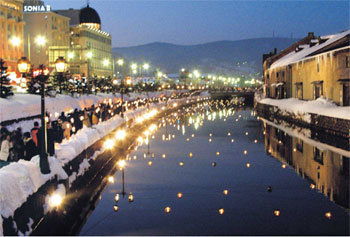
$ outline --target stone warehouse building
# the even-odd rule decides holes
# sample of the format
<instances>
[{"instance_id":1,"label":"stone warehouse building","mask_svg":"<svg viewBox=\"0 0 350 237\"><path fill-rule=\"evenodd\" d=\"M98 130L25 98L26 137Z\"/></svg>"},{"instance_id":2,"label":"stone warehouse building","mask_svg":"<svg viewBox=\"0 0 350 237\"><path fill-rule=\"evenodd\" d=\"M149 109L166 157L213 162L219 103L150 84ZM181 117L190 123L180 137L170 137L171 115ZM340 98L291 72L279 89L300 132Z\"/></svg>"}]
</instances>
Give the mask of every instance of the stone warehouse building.
<instances>
[{"instance_id":1,"label":"stone warehouse building","mask_svg":"<svg viewBox=\"0 0 350 237\"><path fill-rule=\"evenodd\" d=\"M273 53L263 55L263 65L265 85L264 90L266 96L272 98L280 99L293 97L302 100L313 100L323 96L333 101L339 105L350 106L350 30L348 30L337 34L317 37L316 38L312 32L306 37L278 53L276 49Z\"/></svg>"}]
</instances>

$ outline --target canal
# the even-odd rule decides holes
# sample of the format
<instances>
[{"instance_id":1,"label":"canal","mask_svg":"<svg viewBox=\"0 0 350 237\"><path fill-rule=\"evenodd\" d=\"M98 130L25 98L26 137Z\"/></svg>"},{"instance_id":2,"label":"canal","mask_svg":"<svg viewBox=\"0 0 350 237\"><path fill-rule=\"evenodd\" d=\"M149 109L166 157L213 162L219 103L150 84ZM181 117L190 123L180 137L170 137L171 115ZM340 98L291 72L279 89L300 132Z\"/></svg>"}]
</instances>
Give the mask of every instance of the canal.
<instances>
[{"instance_id":1,"label":"canal","mask_svg":"<svg viewBox=\"0 0 350 237\"><path fill-rule=\"evenodd\" d=\"M203 106L199 105L174 112L155 124L158 130L141 133L134 150L125 157L126 165L123 172L119 170L115 173L107 186L101 186L101 194L95 203L86 204L91 206L91 211L81 226L78 234L83 235L309 235L349 235L349 151L341 148L336 148L298 137L294 137L285 130L265 121L258 120L252 109L239 106L235 103L222 104L217 101ZM124 184L122 177L124 171Z\"/></svg>"}]
</instances>

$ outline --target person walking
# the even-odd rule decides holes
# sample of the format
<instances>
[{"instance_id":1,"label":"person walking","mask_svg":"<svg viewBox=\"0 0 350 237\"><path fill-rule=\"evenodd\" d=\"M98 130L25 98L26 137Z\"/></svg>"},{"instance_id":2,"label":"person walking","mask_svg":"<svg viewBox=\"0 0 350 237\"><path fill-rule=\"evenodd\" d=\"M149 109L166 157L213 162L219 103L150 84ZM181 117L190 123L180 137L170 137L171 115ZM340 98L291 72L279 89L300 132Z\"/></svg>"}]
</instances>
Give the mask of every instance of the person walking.
<instances>
[{"instance_id":1,"label":"person walking","mask_svg":"<svg viewBox=\"0 0 350 237\"><path fill-rule=\"evenodd\" d=\"M10 140L11 138L9 134L8 134L4 136L1 143L0 156L0 160L4 161L8 161L8 158L10 153L10 149L12 146L10 142Z\"/></svg>"},{"instance_id":2,"label":"person walking","mask_svg":"<svg viewBox=\"0 0 350 237\"><path fill-rule=\"evenodd\" d=\"M31 130L31 136L36 146L37 148L38 146L38 136L39 128L39 124L38 122L34 122L34 126Z\"/></svg>"}]
</instances>

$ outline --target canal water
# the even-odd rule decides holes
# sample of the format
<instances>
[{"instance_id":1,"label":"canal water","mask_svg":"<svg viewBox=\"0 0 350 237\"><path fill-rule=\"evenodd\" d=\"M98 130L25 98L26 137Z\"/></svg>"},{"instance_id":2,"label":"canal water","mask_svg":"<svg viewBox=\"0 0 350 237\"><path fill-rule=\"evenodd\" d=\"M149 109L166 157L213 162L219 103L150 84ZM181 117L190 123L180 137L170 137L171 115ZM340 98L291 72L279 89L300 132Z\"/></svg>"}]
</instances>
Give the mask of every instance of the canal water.
<instances>
[{"instance_id":1,"label":"canal water","mask_svg":"<svg viewBox=\"0 0 350 237\"><path fill-rule=\"evenodd\" d=\"M139 146L126 157L126 166L124 170L124 190L121 170L114 174L114 183L110 183L104 190L95 207L81 228L80 235L349 235L349 159L347 151L340 148L320 147L318 143L292 136L281 129L258 119L250 108L241 108L232 104L223 107L217 102L207 106L202 106L173 113L155 125L159 128L151 134L140 133ZM134 198L130 203L128 198Z\"/></svg>"}]
</instances>

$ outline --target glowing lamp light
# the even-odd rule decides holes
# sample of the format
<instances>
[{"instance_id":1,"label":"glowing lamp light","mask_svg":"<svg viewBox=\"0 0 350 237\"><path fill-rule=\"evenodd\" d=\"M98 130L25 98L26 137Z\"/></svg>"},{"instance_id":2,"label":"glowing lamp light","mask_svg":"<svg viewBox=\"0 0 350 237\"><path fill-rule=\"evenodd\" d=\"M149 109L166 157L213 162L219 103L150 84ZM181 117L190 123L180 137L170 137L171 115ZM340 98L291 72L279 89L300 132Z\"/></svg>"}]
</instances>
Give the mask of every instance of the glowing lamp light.
<instances>
[{"instance_id":1,"label":"glowing lamp light","mask_svg":"<svg viewBox=\"0 0 350 237\"><path fill-rule=\"evenodd\" d=\"M247 163L246 166L248 168L251 166L250 163Z\"/></svg>"},{"instance_id":2,"label":"glowing lamp light","mask_svg":"<svg viewBox=\"0 0 350 237\"><path fill-rule=\"evenodd\" d=\"M124 60L122 59L118 59L117 62L118 65L121 66L124 64Z\"/></svg>"},{"instance_id":3,"label":"glowing lamp light","mask_svg":"<svg viewBox=\"0 0 350 237\"><path fill-rule=\"evenodd\" d=\"M248 135L248 132L246 132L245 135Z\"/></svg>"},{"instance_id":4,"label":"glowing lamp light","mask_svg":"<svg viewBox=\"0 0 350 237\"><path fill-rule=\"evenodd\" d=\"M132 65L131 63L131 68L132 70L136 70L137 68L137 64L133 63Z\"/></svg>"},{"instance_id":5,"label":"glowing lamp light","mask_svg":"<svg viewBox=\"0 0 350 237\"><path fill-rule=\"evenodd\" d=\"M210 133L209 136L212 137L212 133Z\"/></svg>"},{"instance_id":6,"label":"glowing lamp light","mask_svg":"<svg viewBox=\"0 0 350 237\"><path fill-rule=\"evenodd\" d=\"M22 73L28 73L30 70L31 66L29 61L26 57L22 57L22 58L18 60L17 64L19 72Z\"/></svg>"},{"instance_id":7,"label":"glowing lamp light","mask_svg":"<svg viewBox=\"0 0 350 237\"><path fill-rule=\"evenodd\" d=\"M259 141L255 139L254 142L255 143L257 143Z\"/></svg>"},{"instance_id":8,"label":"glowing lamp light","mask_svg":"<svg viewBox=\"0 0 350 237\"><path fill-rule=\"evenodd\" d=\"M118 130L115 135L115 138L118 140L123 140L126 136L126 131L124 130Z\"/></svg>"},{"instance_id":9,"label":"glowing lamp light","mask_svg":"<svg viewBox=\"0 0 350 237\"><path fill-rule=\"evenodd\" d=\"M113 176L109 176L108 179L109 184L110 183L114 183L115 181L115 180Z\"/></svg>"},{"instance_id":10,"label":"glowing lamp light","mask_svg":"<svg viewBox=\"0 0 350 237\"><path fill-rule=\"evenodd\" d=\"M128 200L129 202L133 202L134 201L134 197L131 192L130 192L128 196Z\"/></svg>"},{"instance_id":11,"label":"glowing lamp light","mask_svg":"<svg viewBox=\"0 0 350 237\"><path fill-rule=\"evenodd\" d=\"M62 196L58 194L53 194L51 197L50 195L49 204L52 208L53 207L57 208L58 207L62 204L63 200Z\"/></svg>"},{"instance_id":12,"label":"glowing lamp light","mask_svg":"<svg viewBox=\"0 0 350 237\"><path fill-rule=\"evenodd\" d=\"M216 162L212 162L212 166L215 167L216 167Z\"/></svg>"},{"instance_id":13,"label":"glowing lamp light","mask_svg":"<svg viewBox=\"0 0 350 237\"><path fill-rule=\"evenodd\" d=\"M148 166L152 166L153 162L152 164L152 161L149 161L148 164Z\"/></svg>"},{"instance_id":14,"label":"glowing lamp light","mask_svg":"<svg viewBox=\"0 0 350 237\"><path fill-rule=\"evenodd\" d=\"M108 66L109 64L109 60L107 59L106 58L103 62L104 67L105 66Z\"/></svg>"},{"instance_id":15,"label":"glowing lamp light","mask_svg":"<svg viewBox=\"0 0 350 237\"><path fill-rule=\"evenodd\" d=\"M230 136L231 136L231 133L229 131L227 135Z\"/></svg>"},{"instance_id":16,"label":"glowing lamp light","mask_svg":"<svg viewBox=\"0 0 350 237\"><path fill-rule=\"evenodd\" d=\"M104 145L105 149L108 149L109 150L113 148L114 146L114 140L110 139L109 139L105 141Z\"/></svg>"},{"instance_id":17,"label":"glowing lamp light","mask_svg":"<svg viewBox=\"0 0 350 237\"><path fill-rule=\"evenodd\" d=\"M16 47L19 46L21 41L19 37L13 36L15 37L12 37L10 41L12 45Z\"/></svg>"},{"instance_id":18,"label":"glowing lamp light","mask_svg":"<svg viewBox=\"0 0 350 237\"><path fill-rule=\"evenodd\" d=\"M177 194L177 196L180 200L183 196L183 195L181 192Z\"/></svg>"},{"instance_id":19,"label":"glowing lamp light","mask_svg":"<svg viewBox=\"0 0 350 237\"><path fill-rule=\"evenodd\" d=\"M220 154L220 152L217 151L216 154L218 157Z\"/></svg>"},{"instance_id":20,"label":"glowing lamp light","mask_svg":"<svg viewBox=\"0 0 350 237\"><path fill-rule=\"evenodd\" d=\"M280 211L279 210L275 210L274 213L275 216L280 216Z\"/></svg>"},{"instance_id":21,"label":"glowing lamp light","mask_svg":"<svg viewBox=\"0 0 350 237\"><path fill-rule=\"evenodd\" d=\"M286 164L282 164L282 168L286 168Z\"/></svg>"},{"instance_id":22,"label":"glowing lamp light","mask_svg":"<svg viewBox=\"0 0 350 237\"><path fill-rule=\"evenodd\" d=\"M191 151L189 154L189 157L193 157L193 153Z\"/></svg>"},{"instance_id":23,"label":"glowing lamp light","mask_svg":"<svg viewBox=\"0 0 350 237\"><path fill-rule=\"evenodd\" d=\"M234 139L231 139L231 143L234 143Z\"/></svg>"},{"instance_id":24,"label":"glowing lamp light","mask_svg":"<svg viewBox=\"0 0 350 237\"><path fill-rule=\"evenodd\" d=\"M189 142L190 140L190 138L187 138L186 141Z\"/></svg>"},{"instance_id":25,"label":"glowing lamp light","mask_svg":"<svg viewBox=\"0 0 350 237\"><path fill-rule=\"evenodd\" d=\"M125 160L121 160L118 162L118 166L121 168L119 169L123 169L126 165L126 164Z\"/></svg>"},{"instance_id":26,"label":"glowing lamp light","mask_svg":"<svg viewBox=\"0 0 350 237\"><path fill-rule=\"evenodd\" d=\"M40 35L35 38L35 43L40 46L45 45L47 40L46 39L44 36L40 36Z\"/></svg>"},{"instance_id":27,"label":"glowing lamp light","mask_svg":"<svg viewBox=\"0 0 350 237\"><path fill-rule=\"evenodd\" d=\"M165 210L164 208L165 213L170 213L171 212L171 208L168 206L169 207L165 207Z\"/></svg>"},{"instance_id":28,"label":"glowing lamp light","mask_svg":"<svg viewBox=\"0 0 350 237\"><path fill-rule=\"evenodd\" d=\"M116 213L119 209L118 205L114 205L113 208L113 209Z\"/></svg>"},{"instance_id":29,"label":"glowing lamp light","mask_svg":"<svg viewBox=\"0 0 350 237\"><path fill-rule=\"evenodd\" d=\"M86 55L88 59L89 57L89 59L92 58L93 55L92 52L89 51L89 53L88 51Z\"/></svg>"},{"instance_id":30,"label":"glowing lamp light","mask_svg":"<svg viewBox=\"0 0 350 237\"><path fill-rule=\"evenodd\" d=\"M162 154L162 158L166 158L166 154Z\"/></svg>"},{"instance_id":31,"label":"glowing lamp light","mask_svg":"<svg viewBox=\"0 0 350 237\"><path fill-rule=\"evenodd\" d=\"M118 202L120 198L119 194L116 194L114 198L115 201Z\"/></svg>"},{"instance_id":32,"label":"glowing lamp light","mask_svg":"<svg viewBox=\"0 0 350 237\"><path fill-rule=\"evenodd\" d=\"M62 57L58 57L58 58L55 62L55 67L57 72L62 73L67 71L67 64L66 60Z\"/></svg>"},{"instance_id":33,"label":"glowing lamp light","mask_svg":"<svg viewBox=\"0 0 350 237\"><path fill-rule=\"evenodd\" d=\"M224 209L222 208L220 209L219 210L219 214L222 215L224 214Z\"/></svg>"},{"instance_id":34,"label":"glowing lamp light","mask_svg":"<svg viewBox=\"0 0 350 237\"><path fill-rule=\"evenodd\" d=\"M210 137L209 140L210 144L212 141L212 139Z\"/></svg>"},{"instance_id":35,"label":"glowing lamp light","mask_svg":"<svg viewBox=\"0 0 350 237\"><path fill-rule=\"evenodd\" d=\"M312 190L315 189L316 186L314 184L310 184L310 187Z\"/></svg>"},{"instance_id":36,"label":"glowing lamp light","mask_svg":"<svg viewBox=\"0 0 350 237\"><path fill-rule=\"evenodd\" d=\"M327 212L326 211L325 216L327 219L331 219L332 215L331 212Z\"/></svg>"},{"instance_id":37,"label":"glowing lamp light","mask_svg":"<svg viewBox=\"0 0 350 237\"><path fill-rule=\"evenodd\" d=\"M185 164L183 162L179 162L179 166L181 167Z\"/></svg>"},{"instance_id":38,"label":"glowing lamp light","mask_svg":"<svg viewBox=\"0 0 350 237\"><path fill-rule=\"evenodd\" d=\"M148 70L150 67L151 66L147 63L146 62L143 66L144 71L145 70Z\"/></svg>"},{"instance_id":39,"label":"glowing lamp light","mask_svg":"<svg viewBox=\"0 0 350 237\"><path fill-rule=\"evenodd\" d=\"M295 152L298 150L295 148L292 150Z\"/></svg>"},{"instance_id":40,"label":"glowing lamp light","mask_svg":"<svg viewBox=\"0 0 350 237\"><path fill-rule=\"evenodd\" d=\"M247 153L247 150L245 150L243 151L244 155L247 155L248 151Z\"/></svg>"},{"instance_id":41,"label":"glowing lamp light","mask_svg":"<svg viewBox=\"0 0 350 237\"><path fill-rule=\"evenodd\" d=\"M226 189L222 191L224 192L223 193L224 195L228 195L229 191Z\"/></svg>"}]
</instances>

